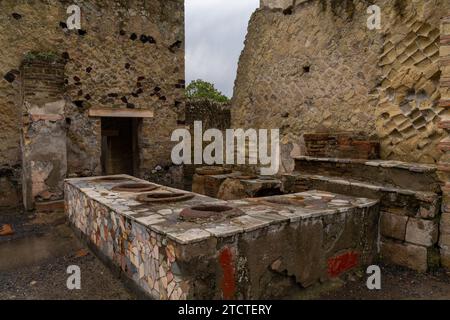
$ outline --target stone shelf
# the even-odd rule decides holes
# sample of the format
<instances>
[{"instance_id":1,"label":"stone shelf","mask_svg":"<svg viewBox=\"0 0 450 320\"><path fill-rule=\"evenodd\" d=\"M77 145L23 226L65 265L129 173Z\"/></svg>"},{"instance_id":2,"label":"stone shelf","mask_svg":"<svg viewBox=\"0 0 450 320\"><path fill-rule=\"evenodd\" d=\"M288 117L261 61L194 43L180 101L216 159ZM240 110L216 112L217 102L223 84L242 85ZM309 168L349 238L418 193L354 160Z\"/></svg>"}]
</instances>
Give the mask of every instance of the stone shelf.
<instances>
[{"instance_id":1,"label":"stone shelf","mask_svg":"<svg viewBox=\"0 0 450 320\"><path fill-rule=\"evenodd\" d=\"M307 174L345 178L346 179L354 179L366 182L370 184L381 185L398 189L438 193L440 192L440 181L437 174L437 165L409 163L399 161L381 160L370 160L335 158L320 158L314 157L302 156L295 158L295 171L303 174Z\"/></svg>"},{"instance_id":2,"label":"stone shelf","mask_svg":"<svg viewBox=\"0 0 450 320\"><path fill-rule=\"evenodd\" d=\"M305 161L320 162L342 163L345 164L360 164L373 167L389 168L393 168L411 171L411 172L424 173L433 173L437 171L437 165L428 164L414 163L398 161L390 160L371 160L359 159L337 158L329 158L315 157L303 156L294 157L295 160Z\"/></svg>"}]
</instances>

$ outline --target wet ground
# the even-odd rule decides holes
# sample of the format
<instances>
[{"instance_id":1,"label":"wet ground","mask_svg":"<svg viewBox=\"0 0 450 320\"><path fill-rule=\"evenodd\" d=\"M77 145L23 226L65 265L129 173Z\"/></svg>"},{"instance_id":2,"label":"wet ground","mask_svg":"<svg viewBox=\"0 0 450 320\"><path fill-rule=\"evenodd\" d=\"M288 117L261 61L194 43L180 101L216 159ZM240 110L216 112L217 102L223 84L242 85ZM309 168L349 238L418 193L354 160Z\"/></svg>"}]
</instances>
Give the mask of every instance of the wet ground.
<instances>
[{"instance_id":1,"label":"wet ground","mask_svg":"<svg viewBox=\"0 0 450 320\"><path fill-rule=\"evenodd\" d=\"M15 232L12 236L0 237L0 299L77 299L105 299L124 300L135 299L139 298L131 291L81 243L76 238L65 222L63 213L31 215L0 214L0 225L7 223L12 225ZM366 276L362 271L347 276L346 281L338 280L316 288L312 288L291 298L296 299L349 300L370 299L384 300L397 299L450 299L450 274L441 270L426 274L419 274L405 269L381 265L382 271L382 290L368 291L366 284ZM72 265L78 265L81 270L81 290L68 290L66 284L68 276L67 268Z\"/></svg>"},{"instance_id":2,"label":"wet ground","mask_svg":"<svg viewBox=\"0 0 450 320\"><path fill-rule=\"evenodd\" d=\"M442 270L438 270L425 274L421 274L413 271L398 267L380 265L382 271L381 276L381 290L369 290L366 284L367 276L361 272L347 277L346 281L336 284L334 290L321 294L317 297L322 300L450 300L450 274Z\"/></svg>"},{"instance_id":3,"label":"wet ground","mask_svg":"<svg viewBox=\"0 0 450 320\"><path fill-rule=\"evenodd\" d=\"M16 216L0 215L0 224L7 223L12 224L15 232L14 236L0 237L0 299L44 299L57 300L61 299L68 300L127 299L137 299L136 295L125 287L122 282L76 239L71 230L65 223L64 214L58 213L52 215L46 214L35 216ZM66 285L68 277L67 268L72 265L79 266L81 271L81 290L69 290Z\"/></svg>"}]
</instances>

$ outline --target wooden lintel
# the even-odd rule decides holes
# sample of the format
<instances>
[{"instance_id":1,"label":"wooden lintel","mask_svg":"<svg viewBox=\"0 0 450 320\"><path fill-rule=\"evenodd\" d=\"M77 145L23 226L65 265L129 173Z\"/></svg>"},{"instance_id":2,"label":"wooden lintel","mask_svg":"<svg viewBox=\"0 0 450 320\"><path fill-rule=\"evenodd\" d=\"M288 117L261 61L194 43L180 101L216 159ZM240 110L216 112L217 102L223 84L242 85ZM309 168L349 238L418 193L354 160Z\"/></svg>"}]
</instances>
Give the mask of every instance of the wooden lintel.
<instances>
[{"instance_id":1,"label":"wooden lintel","mask_svg":"<svg viewBox=\"0 0 450 320\"><path fill-rule=\"evenodd\" d=\"M92 108L90 109L89 110L89 116L94 117L115 117L138 118L152 118L154 115L153 111L149 110L135 109L119 109L97 108Z\"/></svg>"}]
</instances>

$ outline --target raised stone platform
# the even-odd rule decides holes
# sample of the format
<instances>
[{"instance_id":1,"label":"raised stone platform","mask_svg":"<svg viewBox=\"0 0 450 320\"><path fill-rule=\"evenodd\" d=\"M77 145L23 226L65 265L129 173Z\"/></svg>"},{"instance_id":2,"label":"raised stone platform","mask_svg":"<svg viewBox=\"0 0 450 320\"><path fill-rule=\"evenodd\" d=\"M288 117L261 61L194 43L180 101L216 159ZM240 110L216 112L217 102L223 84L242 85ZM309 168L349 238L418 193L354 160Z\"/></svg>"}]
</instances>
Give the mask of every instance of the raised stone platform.
<instances>
[{"instance_id":1,"label":"raised stone platform","mask_svg":"<svg viewBox=\"0 0 450 320\"><path fill-rule=\"evenodd\" d=\"M440 265L440 257L437 247L439 239L439 224L441 212L442 193L437 172L437 167L433 165L406 163L398 161L345 159L335 158L297 157L296 162L296 173L283 175L283 192L299 192L316 189L348 195L380 200L381 224L380 228L381 242L381 256L386 263L399 265L423 272Z\"/></svg>"},{"instance_id":2,"label":"raised stone platform","mask_svg":"<svg viewBox=\"0 0 450 320\"><path fill-rule=\"evenodd\" d=\"M437 173L437 166L434 165L410 163L398 161L382 160L368 160L335 158L326 158L302 156L300 157L295 157L295 171L301 173L337 177L351 178L370 183L380 184L384 186L418 191L433 192L439 192L441 190Z\"/></svg>"},{"instance_id":3,"label":"raised stone platform","mask_svg":"<svg viewBox=\"0 0 450 320\"><path fill-rule=\"evenodd\" d=\"M180 190L150 184L155 190L146 193L115 191L111 190L124 182L129 183L149 184L144 181L127 175L103 178L68 179L65 184L66 210L73 227L91 244L93 249L130 279L149 296L156 299L249 299L283 297L295 286L307 287L321 281L336 277L347 271L362 265L370 264L375 256L379 214L378 201L315 191L289 195L243 200L223 201L196 194L177 202L162 202L147 203L141 199L157 194L179 194ZM216 211L208 218L200 218L205 211Z\"/></svg>"},{"instance_id":4,"label":"raised stone platform","mask_svg":"<svg viewBox=\"0 0 450 320\"><path fill-rule=\"evenodd\" d=\"M282 179L283 191L287 193L300 192L311 190L320 190L353 196L365 197L372 199L379 199L381 203L381 211L390 211L408 216L426 219L435 219L439 214L441 202L441 197L438 193L419 191L390 187L376 183L370 183L354 179L328 176L293 173L283 175Z\"/></svg>"}]
</instances>

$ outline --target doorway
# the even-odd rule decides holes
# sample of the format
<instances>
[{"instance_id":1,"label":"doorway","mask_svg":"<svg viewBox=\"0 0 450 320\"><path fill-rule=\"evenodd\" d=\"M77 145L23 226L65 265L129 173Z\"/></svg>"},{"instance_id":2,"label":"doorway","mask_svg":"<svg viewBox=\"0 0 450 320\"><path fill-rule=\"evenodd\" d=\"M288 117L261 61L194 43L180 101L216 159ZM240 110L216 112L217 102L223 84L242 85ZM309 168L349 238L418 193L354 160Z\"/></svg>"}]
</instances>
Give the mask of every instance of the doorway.
<instances>
[{"instance_id":1,"label":"doorway","mask_svg":"<svg viewBox=\"0 0 450 320\"><path fill-rule=\"evenodd\" d=\"M105 117L101 119L102 148L101 159L103 175L111 175L122 174L135 175L138 173L139 163L139 159L137 133L140 119L134 118L122 118Z\"/></svg>"}]
</instances>

